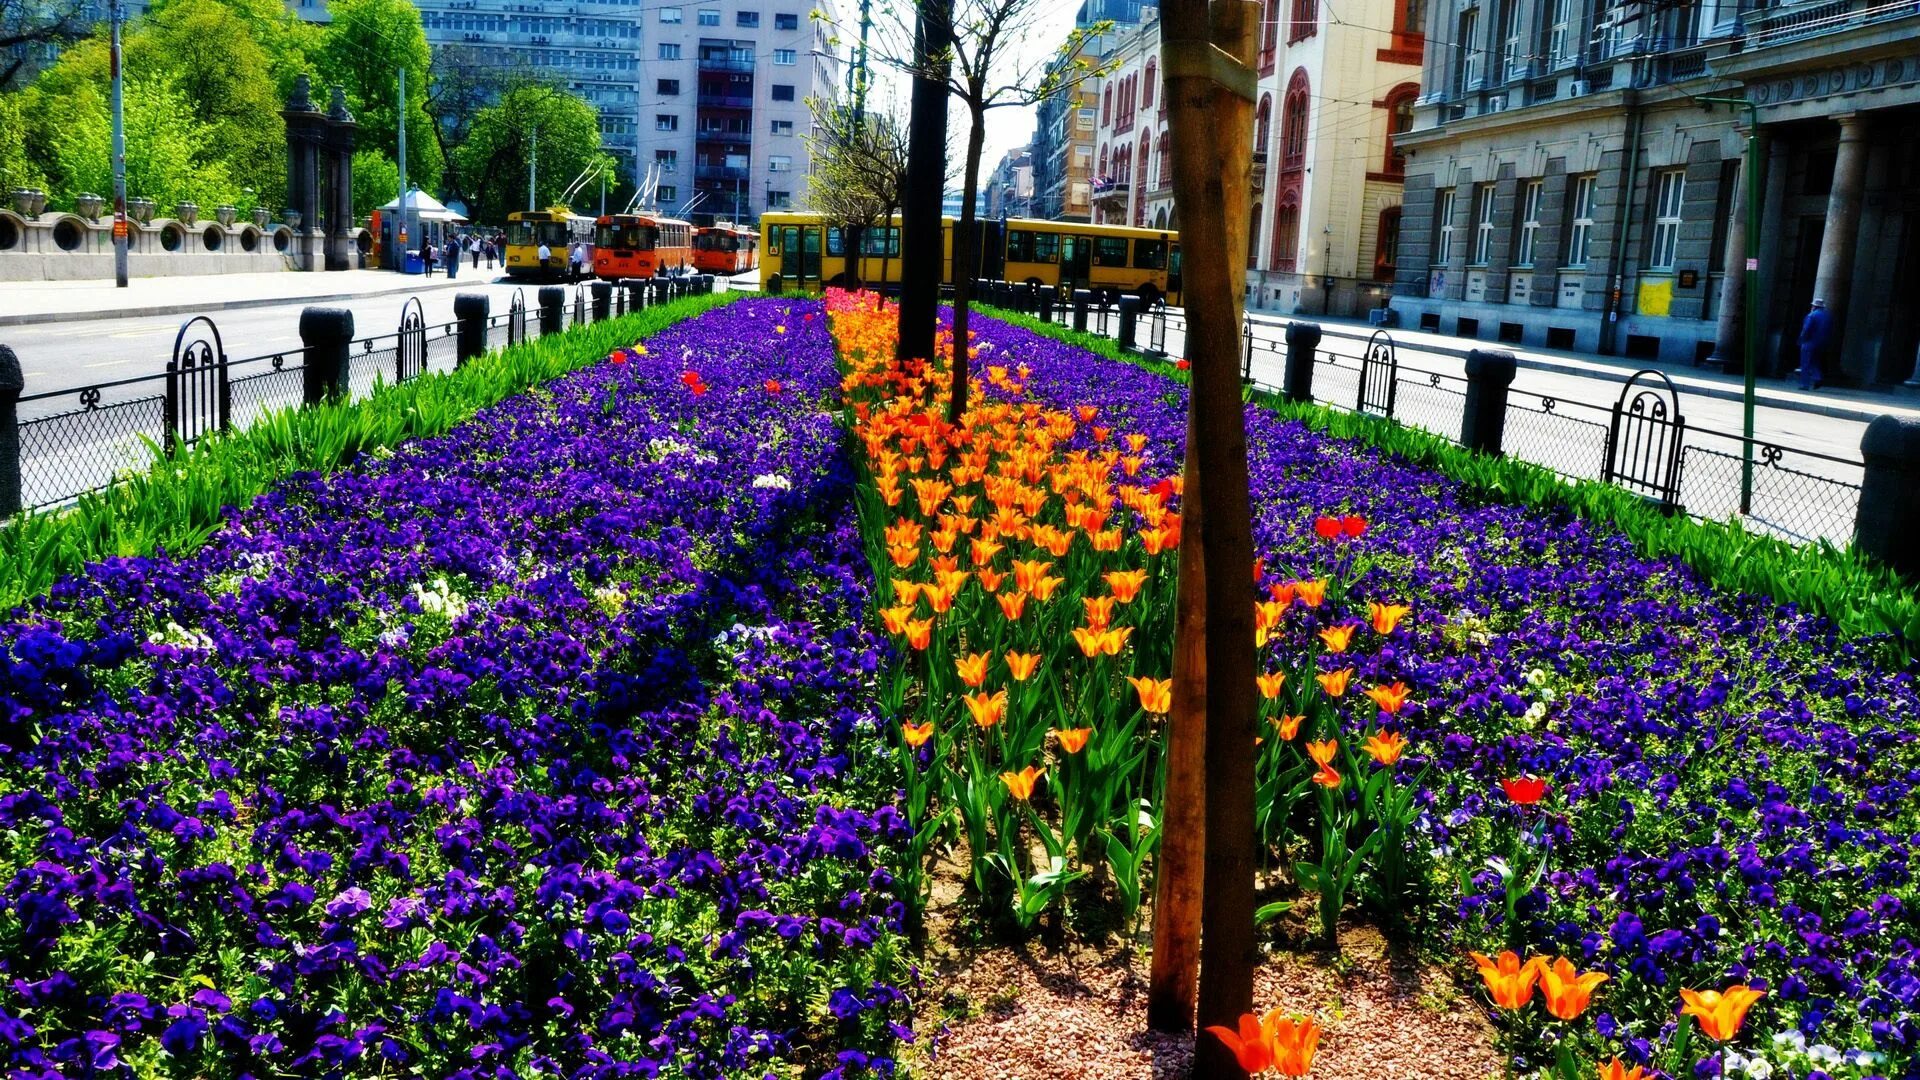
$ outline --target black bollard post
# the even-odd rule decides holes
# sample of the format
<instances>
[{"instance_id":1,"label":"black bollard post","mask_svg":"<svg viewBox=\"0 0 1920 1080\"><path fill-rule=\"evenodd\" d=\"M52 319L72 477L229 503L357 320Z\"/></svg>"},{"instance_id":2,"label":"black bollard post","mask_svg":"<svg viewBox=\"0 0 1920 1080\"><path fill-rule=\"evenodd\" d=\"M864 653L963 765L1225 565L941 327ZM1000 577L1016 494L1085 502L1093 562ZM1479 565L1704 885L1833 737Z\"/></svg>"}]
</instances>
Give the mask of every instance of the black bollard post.
<instances>
[{"instance_id":1,"label":"black bollard post","mask_svg":"<svg viewBox=\"0 0 1920 1080\"><path fill-rule=\"evenodd\" d=\"M1870 423L1861 441L1861 452L1865 467L1856 525L1856 543L1860 551L1911 578L1920 577L1920 500L1912 494L1920 488L1920 417L1882 415Z\"/></svg>"},{"instance_id":2,"label":"black bollard post","mask_svg":"<svg viewBox=\"0 0 1920 1080\"><path fill-rule=\"evenodd\" d=\"M1073 311L1073 327L1075 331L1085 333L1088 327L1088 309L1092 299L1092 291L1087 289L1075 289L1072 295Z\"/></svg>"},{"instance_id":3,"label":"black bollard post","mask_svg":"<svg viewBox=\"0 0 1920 1080\"><path fill-rule=\"evenodd\" d=\"M0 520L11 516L22 510L22 474L18 428L17 401L24 389L24 375L16 356L10 348L0 344Z\"/></svg>"},{"instance_id":4,"label":"black bollard post","mask_svg":"<svg viewBox=\"0 0 1920 1080\"><path fill-rule=\"evenodd\" d=\"M629 312L635 312L646 309L646 297L645 282L632 279L627 279L622 282L627 298L627 304Z\"/></svg>"},{"instance_id":5,"label":"black bollard post","mask_svg":"<svg viewBox=\"0 0 1920 1080\"><path fill-rule=\"evenodd\" d=\"M343 396L347 392L351 345L354 337L354 319L350 309L310 307L302 310L299 326L300 335L305 348L303 398L305 404L311 405L336 396Z\"/></svg>"},{"instance_id":6,"label":"black bollard post","mask_svg":"<svg viewBox=\"0 0 1920 1080\"><path fill-rule=\"evenodd\" d=\"M489 296L483 294L463 293L456 295L453 306L457 325L456 366L464 365L468 361L485 355L490 304Z\"/></svg>"},{"instance_id":7,"label":"black bollard post","mask_svg":"<svg viewBox=\"0 0 1920 1080\"><path fill-rule=\"evenodd\" d=\"M1055 294L1052 288L1043 287L1038 290L1037 303L1037 314L1042 322L1050 323L1054 322Z\"/></svg>"},{"instance_id":8,"label":"black bollard post","mask_svg":"<svg viewBox=\"0 0 1920 1080\"><path fill-rule=\"evenodd\" d=\"M559 333L563 329L566 298L566 290L558 286L548 286L540 289L538 295L540 330L542 336Z\"/></svg>"},{"instance_id":9,"label":"black bollard post","mask_svg":"<svg viewBox=\"0 0 1920 1080\"><path fill-rule=\"evenodd\" d=\"M1118 343L1120 349L1124 351L1133 351L1137 337L1137 321L1141 306L1140 298L1128 294L1119 300Z\"/></svg>"},{"instance_id":10,"label":"black bollard post","mask_svg":"<svg viewBox=\"0 0 1920 1080\"><path fill-rule=\"evenodd\" d=\"M1501 456L1509 390L1517 369L1516 357L1511 351L1474 349L1469 352L1465 362L1465 371L1468 382L1463 414L1461 443L1467 448L1495 456Z\"/></svg>"},{"instance_id":11,"label":"black bollard post","mask_svg":"<svg viewBox=\"0 0 1920 1080\"><path fill-rule=\"evenodd\" d=\"M613 286L610 282L596 281L589 285L592 308L592 317L594 322L606 321L611 315Z\"/></svg>"},{"instance_id":12,"label":"black bollard post","mask_svg":"<svg viewBox=\"0 0 1920 1080\"><path fill-rule=\"evenodd\" d=\"M1287 327L1285 337L1287 348L1284 378L1284 394L1287 400L1297 402L1311 402L1316 349L1323 336L1322 328L1317 324L1309 322L1290 322Z\"/></svg>"}]
</instances>

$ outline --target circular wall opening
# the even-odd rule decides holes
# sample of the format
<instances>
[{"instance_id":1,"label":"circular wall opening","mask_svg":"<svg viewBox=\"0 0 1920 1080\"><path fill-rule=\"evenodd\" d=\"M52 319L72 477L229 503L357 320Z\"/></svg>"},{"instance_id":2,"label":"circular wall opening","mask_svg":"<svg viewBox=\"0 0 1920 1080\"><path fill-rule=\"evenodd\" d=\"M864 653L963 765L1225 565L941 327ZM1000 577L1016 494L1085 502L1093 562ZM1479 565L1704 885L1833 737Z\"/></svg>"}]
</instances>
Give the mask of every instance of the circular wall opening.
<instances>
[{"instance_id":1,"label":"circular wall opening","mask_svg":"<svg viewBox=\"0 0 1920 1080\"><path fill-rule=\"evenodd\" d=\"M207 251L215 252L220 250L224 239L223 231L219 225L211 225L203 230L202 237L203 243Z\"/></svg>"},{"instance_id":2,"label":"circular wall opening","mask_svg":"<svg viewBox=\"0 0 1920 1080\"><path fill-rule=\"evenodd\" d=\"M0 250L10 250L20 245L22 237L20 227L10 215L0 214Z\"/></svg>"},{"instance_id":3,"label":"circular wall opening","mask_svg":"<svg viewBox=\"0 0 1920 1080\"><path fill-rule=\"evenodd\" d=\"M161 243L164 250L171 252L180 250L184 242L184 230L177 224L167 224L161 231Z\"/></svg>"},{"instance_id":4,"label":"circular wall opening","mask_svg":"<svg viewBox=\"0 0 1920 1080\"><path fill-rule=\"evenodd\" d=\"M273 244L276 251L283 253L289 249L291 235L289 229L275 229L273 236Z\"/></svg>"},{"instance_id":5,"label":"circular wall opening","mask_svg":"<svg viewBox=\"0 0 1920 1080\"><path fill-rule=\"evenodd\" d=\"M260 236L258 229L247 228L240 232L240 243L245 252L256 252L259 246Z\"/></svg>"},{"instance_id":6,"label":"circular wall opening","mask_svg":"<svg viewBox=\"0 0 1920 1080\"><path fill-rule=\"evenodd\" d=\"M69 218L63 218L55 224L52 234L56 244L62 251L75 251L82 246L84 239L84 230L77 222Z\"/></svg>"}]
</instances>

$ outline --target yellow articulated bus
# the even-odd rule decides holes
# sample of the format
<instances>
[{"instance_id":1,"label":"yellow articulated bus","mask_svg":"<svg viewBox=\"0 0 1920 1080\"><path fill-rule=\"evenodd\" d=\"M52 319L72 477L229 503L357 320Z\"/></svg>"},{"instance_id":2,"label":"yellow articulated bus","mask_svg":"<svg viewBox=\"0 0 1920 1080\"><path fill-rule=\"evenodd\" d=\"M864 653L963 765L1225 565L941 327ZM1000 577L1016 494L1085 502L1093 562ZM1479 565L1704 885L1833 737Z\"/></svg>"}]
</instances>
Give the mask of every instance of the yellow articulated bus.
<instances>
[{"instance_id":1,"label":"yellow articulated bus","mask_svg":"<svg viewBox=\"0 0 1920 1080\"><path fill-rule=\"evenodd\" d=\"M1029 283L1066 293L1085 287L1112 299L1124 294L1138 295L1149 304L1161 299L1180 305L1181 279L1178 234L1169 231L1027 219L979 220L975 278ZM901 279L901 229L898 215L889 227L863 230L830 224L818 214L772 212L762 216L761 286L766 292L813 291L826 287L897 286ZM958 221L943 217L941 282L953 282L953 240ZM849 257L850 237L859 233L859 257Z\"/></svg>"}]
</instances>

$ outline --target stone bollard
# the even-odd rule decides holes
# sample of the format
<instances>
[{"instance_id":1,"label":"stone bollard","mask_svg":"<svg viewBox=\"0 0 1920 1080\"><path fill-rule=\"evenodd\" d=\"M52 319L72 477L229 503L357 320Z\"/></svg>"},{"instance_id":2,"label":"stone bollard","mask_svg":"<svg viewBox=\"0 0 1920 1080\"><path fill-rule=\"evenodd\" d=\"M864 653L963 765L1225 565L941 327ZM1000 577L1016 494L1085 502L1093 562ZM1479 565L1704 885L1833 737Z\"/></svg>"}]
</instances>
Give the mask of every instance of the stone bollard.
<instances>
[{"instance_id":1,"label":"stone bollard","mask_svg":"<svg viewBox=\"0 0 1920 1080\"><path fill-rule=\"evenodd\" d=\"M1137 323L1141 307L1141 301L1137 296L1127 295L1119 299L1118 344L1122 351L1134 351L1137 339Z\"/></svg>"},{"instance_id":2,"label":"stone bollard","mask_svg":"<svg viewBox=\"0 0 1920 1080\"><path fill-rule=\"evenodd\" d=\"M0 520L11 516L22 510L22 478L17 413L17 402L25 387L23 371L13 350L0 344Z\"/></svg>"},{"instance_id":3,"label":"stone bollard","mask_svg":"<svg viewBox=\"0 0 1920 1080\"><path fill-rule=\"evenodd\" d=\"M1503 454L1502 442L1510 387L1517 370L1516 358L1511 351L1476 349L1469 351L1464 365L1468 384L1463 410L1461 444L1469 449L1496 456Z\"/></svg>"},{"instance_id":4,"label":"stone bollard","mask_svg":"<svg viewBox=\"0 0 1920 1080\"><path fill-rule=\"evenodd\" d=\"M1086 289L1075 289L1072 294L1073 312L1073 327L1075 331L1085 333L1088 327L1088 310L1093 298L1092 290Z\"/></svg>"},{"instance_id":5,"label":"stone bollard","mask_svg":"<svg viewBox=\"0 0 1920 1080\"><path fill-rule=\"evenodd\" d=\"M1910 578L1920 578L1920 500L1913 493L1920 488L1920 417L1882 415L1870 423L1860 443L1865 467L1856 526L1856 543L1860 551Z\"/></svg>"},{"instance_id":6,"label":"stone bollard","mask_svg":"<svg viewBox=\"0 0 1920 1080\"><path fill-rule=\"evenodd\" d=\"M597 281L589 285L592 309L592 318L594 322L602 322L611 317L613 285L609 282Z\"/></svg>"},{"instance_id":7,"label":"stone bollard","mask_svg":"<svg viewBox=\"0 0 1920 1080\"><path fill-rule=\"evenodd\" d=\"M1317 347L1323 336L1322 328L1317 324L1309 322L1289 322L1285 334L1287 348L1284 377L1284 395L1287 400L1295 402L1310 402L1312 398L1312 386Z\"/></svg>"},{"instance_id":8,"label":"stone bollard","mask_svg":"<svg viewBox=\"0 0 1920 1080\"><path fill-rule=\"evenodd\" d=\"M1036 313L1042 322L1052 323L1054 319L1056 297L1053 289L1043 286L1038 292Z\"/></svg>"},{"instance_id":9,"label":"stone bollard","mask_svg":"<svg viewBox=\"0 0 1920 1080\"><path fill-rule=\"evenodd\" d=\"M560 333L564 325L564 311L566 303L566 290L558 286L547 286L540 289L537 295L538 299L540 332L542 336Z\"/></svg>"},{"instance_id":10,"label":"stone bollard","mask_svg":"<svg viewBox=\"0 0 1920 1080\"><path fill-rule=\"evenodd\" d=\"M468 360L477 359L485 354L487 346L488 320L490 313L490 300L486 294L461 293L455 296L453 308L457 324L457 341L456 366L463 366Z\"/></svg>"},{"instance_id":11,"label":"stone bollard","mask_svg":"<svg viewBox=\"0 0 1920 1080\"><path fill-rule=\"evenodd\" d=\"M305 349L303 399L305 404L312 405L331 398L346 395L349 383L350 352L355 332L352 311L341 308L307 307L301 313L299 331Z\"/></svg>"},{"instance_id":12,"label":"stone bollard","mask_svg":"<svg viewBox=\"0 0 1920 1080\"><path fill-rule=\"evenodd\" d=\"M633 279L626 279L621 283L626 291L629 312L637 312L645 309L647 305L647 292L644 281Z\"/></svg>"}]
</instances>

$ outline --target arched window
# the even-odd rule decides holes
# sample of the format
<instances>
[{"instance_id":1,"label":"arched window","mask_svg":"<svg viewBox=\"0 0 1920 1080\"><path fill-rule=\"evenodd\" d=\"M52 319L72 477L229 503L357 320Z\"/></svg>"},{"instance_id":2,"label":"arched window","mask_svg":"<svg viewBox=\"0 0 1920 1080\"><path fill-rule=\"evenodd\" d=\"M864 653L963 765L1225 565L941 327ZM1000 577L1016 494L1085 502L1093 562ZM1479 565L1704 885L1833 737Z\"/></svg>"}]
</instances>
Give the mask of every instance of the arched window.
<instances>
[{"instance_id":1,"label":"arched window","mask_svg":"<svg viewBox=\"0 0 1920 1080\"><path fill-rule=\"evenodd\" d=\"M1111 120L1113 96L1113 87L1110 85L1105 88L1102 101L1100 122L1102 126L1108 125Z\"/></svg>"},{"instance_id":2,"label":"arched window","mask_svg":"<svg viewBox=\"0 0 1920 1080\"><path fill-rule=\"evenodd\" d=\"M1101 146L1099 153L1099 168L1095 179L1105 179L1110 175L1109 170L1110 159L1108 146Z\"/></svg>"},{"instance_id":3,"label":"arched window","mask_svg":"<svg viewBox=\"0 0 1920 1080\"><path fill-rule=\"evenodd\" d=\"M1405 164L1404 154L1396 145L1396 136L1410 130L1413 122L1414 102L1418 94L1418 87L1413 84L1402 84L1390 92L1386 99L1387 122L1386 157L1384 168L1389 175L1398 176L1404 174Z\"/></svg>"},{"instance_id":4,"label":"arched window","mask_svg":"<svg viewBox=\"0 0 1920 1080\"><path fill-rule=\"evenodd\" d=\"M1143 110L1153 107L1156 89L1157 61L1149 59L1145 70L1144 81L1142 85L1141 106Z\"/></svg>"},{"instance_id":5,"label":"arched window","mask_svg":"<svg viewBox=\"0 0 1920 1080\"><path fill-rule=\"evenodd\" d=\"M1263 209L1259 203L1255 203L1251 209L1249 229L1249 238L1247 256L1247 268L1252 269L1257 269L1257 255L1259 243Z\"/></svg>"},{"instance_id":6,"label":"arched window","mask_svg":"<svg viewBox=\"0 0 1920 1080\"><path fill-rule=\"evenodd\" d=\"M1281 13L1281 0L1265 0L1263 7L1260 55L1260 73L1264 75L1273 73L1277 65L1278 30Z\"/></svg>"},{"instance_id":7,"label":"arched window","mask_svg":"<svg viewBox=\"0 0 1920 1080\"><path fill-rule=\"evenodd\" d=\"M1277 271L1290 272L1296 270L1298 253L1300 212L1297 202L1290 201L1298 196L1289 194L1289 201L1280 206L1275 213L1272 268Z\"/></svg>"},{"instance_id":8,"label":"arched window","mask_svg":"<svg viewBox=\"0 0 1920 1080\"><path fill-rule=\"evenodd\" d=\"M1395 277L1401 218L1401 207L1391 207L1381 211L1378 224L1374 276L1375 280L1390 281Z\"/></svg>"},{"instance_id":9,"label":"arched window","mask_svg":"<svg viewBox=\"0 0 1920 1080\"><path fill-rule=\"evenodd\" d=\"M1254 150L1258 154L1264 154L1269 150L1272 109L1271 94L1263 94L1256 113L1256 126Z\"/></svg>"},{"instance_id":10,"label":"arched window","mask_svg":"<svg viewBox=\"0 0 1920 1080\"><path fill-rule=\"evenodd\" d=\"M1309 118L1309 85L1306 73L1302 67L1293 73L1286 91L1283 106L1281 142L1282 168L1290 170L1304 168Z\"/></svg>"},{"instance_id":11,"label":"arched window","mask_svg":"<svg viewBox=\"0 0 1920 1080\"><path fill-rule=\"evenodd\" d=\"M1317 32L1318 10L1318 0L1292 0L1292 18L1288 41L1291 44L1313 36Z\"/></svg>"},{"instance_id":12,"label":"arched window","mask_svg":"<svg viewBox=\"0 0 1920 1080\"><path fill-rule=\"evenodd\" d=\"M1152 145L1150 132L1143 132L1140 140L1134 180L1134 190L1133 194L1134 216L1133 225L1144 226L1146 195L1149 179Z\"/></svg>"},{"instance_id":13,"label":"arched window","mask_svg":"<svg viewBox=\"0 0 1920 1080\"><path fill-rule=\"evenodd\" d=\"M1172 170L1169 150L1168 135L1163 131L1158 138L1156 146L1156 152L1158 160L1158 175L1159 185L1163 187L1170 186Z\"/></svg>"}]
</instances>

